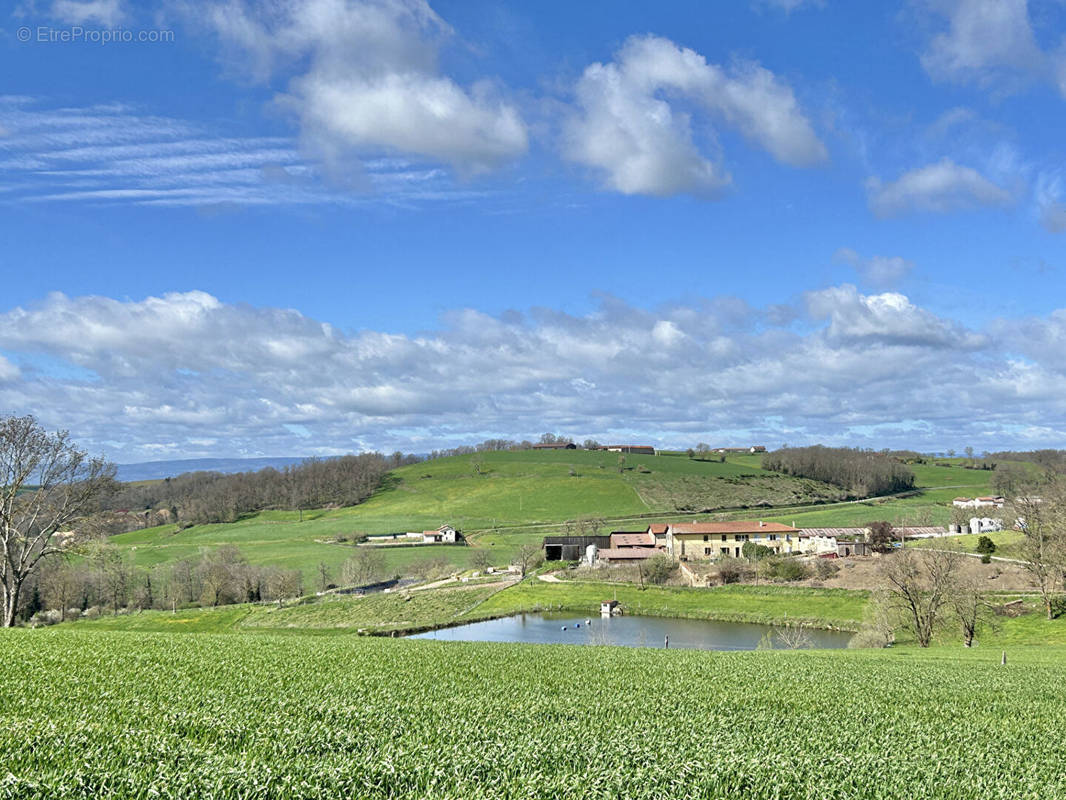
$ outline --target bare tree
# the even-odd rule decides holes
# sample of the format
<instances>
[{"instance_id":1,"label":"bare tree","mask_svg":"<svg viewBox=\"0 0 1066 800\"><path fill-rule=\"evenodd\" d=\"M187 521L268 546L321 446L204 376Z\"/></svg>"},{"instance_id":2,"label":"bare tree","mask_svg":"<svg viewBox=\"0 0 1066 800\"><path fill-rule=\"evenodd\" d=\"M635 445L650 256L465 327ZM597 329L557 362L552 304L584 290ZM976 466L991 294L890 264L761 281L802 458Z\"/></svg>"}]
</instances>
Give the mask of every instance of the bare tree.
<instances>
[{"instance_id":1,"label":"bare tree","mask_svg":"<svg viewBox=\"0 0 1066 800\"><path fill-rule=\"evenodd\" d=\"M519 567L521 575L524 577L528 570L538 565L543 559L543 555L540 548L534 544L525 544L520 547L515 557L514 563Z\"/></svg>"},{"instance_id":2,"label":"bare tree","mask_svg":"<svg viewBox=\"0 0 1066 800\"><path fill-rule=\"evenodd\" d=\"M1066 568L1066 486L1061 478L1049 482L1039 489L1040 495L1029 493L1011 500L1009 507L1023 533L1021 551L1025 569L1029 572L1041 595L1046 614L1049 620L1054 618L1054 600Z\"/></svg>"},{"instance_id":3,"label":"bare tree","mask_svg":"<svg viewBox=\"0 0 1066 800\"><path fill-rule=\"evenodd\" d=\"M979 583L976 577L969 575L959 579L951 596L951 603L958 619L963 637L964 646L968 648L972 646L978 626L983 622L990 621L992 609L985 599Z\"/></svg>"},{"instance_id":4,"label":"bare tree","mask_svg":"<svg viewBox=\"0 0 1066 800\"><path fill-rule=\"evenodd\" d=\"M384 553L372 546L361 546L356 548L355 554L346 561L342 568L342 580L344 584L351 586L359 586L369 584L381 578L384 573L386 560Z\"/></svg>"},{"instance_id":5,"label":"bare tree","mask_svg":"<svg viewBox=\"0 0 1066 800\"><path fill-rule=\"evenodd\" d=\"M320 591L324 592L329 588L332 578L329 566L324 562L320 562L317 567Z\"/></svg>"},{"instance_id":6,"label":"bare tree","mask_svg":"<svg viewBox=\"0 0 1066 800\"><path fill-rule=\"evenodd\" d=\"M868 532L867 540L873 549L879 552L886 552L890 550L895 539L895 532L892 524L887 521L876 521L867 523L866 528Z\"/></svg>"},{"instance_id":7,"label":"bare tree","mask_svg":"<svg viewBox=\"0 0 1066 800\"><path fill-rule=\"evenodd\" d=\"M921 647L928 647L939 624L946 604L950 603L956 584L961 555L953 551L928 550L919 555L915 549L905 548L882 560L881 572L886 581L889 603L899 611Z\"/></svg>"},{"instance_id":8,"label":"bare tree","mask_svg":"<svg viewBox=\"0 0 1066 800\"><path fill-rule=\"evenodd\" d=\"M50 435L32 416L0 418L0 591L2 595L2 625L7 628L14 624L23 587L47 556L64 551L74 538L71 528L83 514L91 510L92 502L113 485L115 466L102 459L89 457L70 442L68 432L62 431Z\"/></svg>"}]
</instances>

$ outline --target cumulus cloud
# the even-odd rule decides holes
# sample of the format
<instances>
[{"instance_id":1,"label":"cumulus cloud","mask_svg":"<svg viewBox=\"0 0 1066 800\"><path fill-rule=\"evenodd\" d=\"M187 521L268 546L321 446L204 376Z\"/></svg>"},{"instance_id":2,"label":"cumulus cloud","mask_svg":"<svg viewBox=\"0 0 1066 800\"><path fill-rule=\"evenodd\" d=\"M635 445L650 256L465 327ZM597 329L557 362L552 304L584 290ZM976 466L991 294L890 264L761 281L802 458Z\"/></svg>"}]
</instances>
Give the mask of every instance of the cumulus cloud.
<instances>
[{"instance_id":1,"label":"cumulus cloud","mask_svg":"<svg viewBox=\"0 0 1066 800\"><path fill-rule=\"evenodd\" d=\"M926 348L971 349L983 346L985 340L981 336L967 331L961 326L916 306L903 294L892 292L864 296L852 285L836 287L807 293L805 299L808 312L814 320L828 320L826 334L829 339L842 341L873 340L882 344L914 345Z\"/></svg>"},{"instance_id":2,"label":"cumulus cloud","mask_svg":"<svg viewBox=\"0 0 1066 800\"><path fill-rule=\"evenodd\" d=\"M855 251L849 248L841 248L833 255L836 261L848 264L860 274L868 284L878 287L888 287L895 286L907 276L914 268L914 262L899 256L874 256L867 258L862 257Z\"/></svg>"},{"instance_id":3,"label":"cumulus cloud","mask_svg":"<svg viewBox=\"0 0 1066 800\"><path fill-rule=\"evenodd\" d=\"M1036 80L1058 81L1065 63L1059 55L1044 51L1038 43L1026 0L926 0L923 4L936 18L947 23L929 42L921 58L924 68L933 78L970 83L1001 89L1013 89L1025 81ZM1066 95L1066 83L1060 82L1060 88Z\"/></svg>"},{"instance_id":4,"label":"cumulus cloud","mask_svg":"<svg viewBox=\"0 0 1066 800\"><path fill-rule=\"evenodd\" d=\"M576 109L565 124L563 155L602 174L608 187L625 194L671 195L681 193L715 196L732 182L713 145L701 149L693 139L692 119L683 102L691 102L714 119L741 132L752 143L768 151L777 160L793 166L810 166L826 159L826 150L801 110L790 87L756 62L740 62L727 69L708 63L702 55L658 36L636 36L629 38L610 64L595 63L587 67L575 88Z\"/></svg>"},{"instance_id":5,"label":"cumulus cloud","mask_svg":"<svg viewBox=\"0 0 1066 800\"><path fill-rule=\"evenodd\" d=\"M887 183L876 177L868 179L866 186L869 207L879 216L893 216L915 211L924 212L944 213L979 206L1003 206L1013 201L1010 192L990 180L973 168L960 165L945 157L938 162L908 171L894 181Z\"/></svg>"},{"instance_id":6,"label":"cumulus cloud","mask_svg":"<svg viewBox=\"0 0 1066 800\"><path fill-rule=\"evenodd\" d=\"M505 100L488 80L464 88L440 72L436 53L451 29L423 0L278 0L252 5L240 0L228 0L206 7L190 6L190 13L205 18L227 49L237 52L237 66L262 81L277 73L291 75L287 92L279 96L279 103L297 116L305 139L338 168L367 154L394 153L413 155L446 162L468 175L494 169L523 155L528 146L527 129L516 107Z\"/></svg>"},{"instance_id":7,"label":"cumulus cloud","mask_svg":"<svg viewBox=\"0 0 1066 800\"><path fill-rule=\"evenodd\" d=\"M293 310L232 305L195 290L136 300L50 295L39 303L0 314L0 348L20 362L0 361L0 406L14 413L34 412L49 426L70 428L81 443L129 462L159 457L343 452L365 448L421 450L493 436L532 435L551 428L588 436L636 435L661 444L684 443L722 429L739 431L770 444L783 440L864 443L874 427L900 425L899 445L938 447L981 431L998 431L1004 447L1022 426L1066 428L1066 310L1039 319L999 322L981 332L940 316L897 293L865 294L847 285L807 293L788 315L726 297L650 310L609 298L589 314L573 315L545 308L493 316L469 308L447 314L439 329L419 336L373 331L349 334Z\"/></svg>"}]
</instances>

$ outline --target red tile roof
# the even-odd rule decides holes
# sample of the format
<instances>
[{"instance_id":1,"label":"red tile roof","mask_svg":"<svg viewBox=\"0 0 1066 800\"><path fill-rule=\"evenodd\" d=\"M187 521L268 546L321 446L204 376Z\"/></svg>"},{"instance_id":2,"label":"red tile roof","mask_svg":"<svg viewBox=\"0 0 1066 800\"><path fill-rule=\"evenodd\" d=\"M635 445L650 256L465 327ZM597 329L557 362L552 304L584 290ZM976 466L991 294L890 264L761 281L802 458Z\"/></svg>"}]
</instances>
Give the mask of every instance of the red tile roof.
<instances>
[{"instance_id":1,"label":"red tile roof","mask_svg":"<svg viewBox=\"0 0 1066 800\"><path fill-rule=\"evenodd\" d=\"M661 535L666 533L668 528L668 524L662 523L658 523L649 525L649 530L652 534Z\"/></svg>"},{"instance_id":2,"label":"red tile roof","mask_svg":"<svg viewBox=\"0 0 1066 800\"><path fill-rule=\"evenodd\" d=\"M673 534L699 534L766 533L799 533L798 529L780 523L751 521L724 521L722 522L690 523L675 524L671 526Z\"/></svg>"},{"instance_id":3,"label":"red tile roof","mask_svg":"<svg viewBox=\"0 0 1066 800\"><path fill-rule=\"evenodd\" d=\"M655 545L654 536L646 532L613 532L610 537L612 548L625 547L650 547Z\"/></svg>"}]
</instances>

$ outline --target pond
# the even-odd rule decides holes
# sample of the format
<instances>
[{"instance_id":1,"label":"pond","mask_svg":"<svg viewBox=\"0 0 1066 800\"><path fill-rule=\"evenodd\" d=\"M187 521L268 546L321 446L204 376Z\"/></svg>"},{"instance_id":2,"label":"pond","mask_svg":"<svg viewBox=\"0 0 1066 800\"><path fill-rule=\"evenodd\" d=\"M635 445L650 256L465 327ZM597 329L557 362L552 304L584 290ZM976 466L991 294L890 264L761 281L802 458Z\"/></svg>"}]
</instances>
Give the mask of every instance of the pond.
<instances>
[{"instance_id":1,"label":"pond","mask_svg":"<svg viewBox=\"0 0 1066 800\"><path fill-rule=\"evenodd\" d=\"M563 612L530 613L415 634L412 638L458 641L479 641L611 645L637 647L664 647L668 635L670 648L714 650L755 650L764 640L775 649L783 649L785 644L777 634L781 629L767 625L641 616L583 617ZM824 649L838 649L846 647L853 634L846 632L804 629L809 639L803 646Z\"/></svg>"}]
</instances>

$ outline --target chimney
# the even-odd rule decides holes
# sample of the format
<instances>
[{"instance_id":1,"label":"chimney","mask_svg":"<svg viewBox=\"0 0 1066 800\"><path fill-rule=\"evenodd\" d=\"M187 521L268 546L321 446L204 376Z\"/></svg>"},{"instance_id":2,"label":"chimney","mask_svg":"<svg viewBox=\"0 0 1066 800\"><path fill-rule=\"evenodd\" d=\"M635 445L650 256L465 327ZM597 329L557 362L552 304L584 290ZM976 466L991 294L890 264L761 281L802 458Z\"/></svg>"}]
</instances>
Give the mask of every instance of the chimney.
<instances>
[{"instance_id":1,"label":"chimney","mask_svg":"<svg viewBox=\"0 0 1066 800\"><path fill-rule=\"evenodd\" d=\"M760 528L764 526L764 523L761 519L759 522L759 526Z\"/></svg>"}]
</instances>

